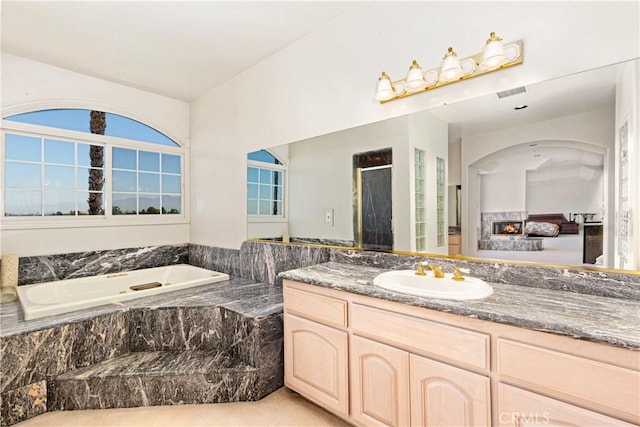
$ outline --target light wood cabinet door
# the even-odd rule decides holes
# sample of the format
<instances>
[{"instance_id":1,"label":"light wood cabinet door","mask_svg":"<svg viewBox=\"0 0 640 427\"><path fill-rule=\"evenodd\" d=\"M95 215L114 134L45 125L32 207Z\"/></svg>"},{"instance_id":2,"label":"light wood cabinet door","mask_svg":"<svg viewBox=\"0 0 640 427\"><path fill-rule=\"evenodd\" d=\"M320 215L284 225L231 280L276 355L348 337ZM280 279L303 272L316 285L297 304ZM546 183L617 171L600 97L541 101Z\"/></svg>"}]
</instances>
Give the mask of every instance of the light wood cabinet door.
<instances>
[{"instance_id":1,"label":"light wood cabinet door","mask_svg":"<svg viewBox=\"0 0 640 427\"><path fill-rule=\"evenodd\" d=\"M499 384L498 393L498 410L497 419L499 426L520 427L547 426L561 426L565 427L574 426L597 426L601 427L612 426L624 427L633 425L617 419L611 418L579 407L504 384Z\"/></svg>"},{"instance_id":2,"label":"light wood cabinet door","mask_svg":"<svg viewBox=\"0 0 640 427\"><path fill-rule=\"evenodd\" d=\"M351 336L350 373L352 420L361 425L372 426L409 426L410 415L409 404L409 354L405 351L356 336Z\"/></svg>"},{"instance_id":3,"label":"light wood cabinet door","mask_svg":"<svg viewBox=\"0 0 640 427\"><path fill-rule=\"evenodd\" d=\"M491 425L490 414L490 381L487 377L422 357L410 355L411 426L487 426Z\"/></svg>"},{"instance_id":4,"label":"light wood cabinet door","mask_svg":"<svg viewBox=\"0 0 640 427\"><path fill-rule=\"evenodd\" d=\"M349 411L348 378L348 333L285 313L284 330L285 362L285 384L309 399L340 416L348 417Z\"/></svg>"}]
</instances>

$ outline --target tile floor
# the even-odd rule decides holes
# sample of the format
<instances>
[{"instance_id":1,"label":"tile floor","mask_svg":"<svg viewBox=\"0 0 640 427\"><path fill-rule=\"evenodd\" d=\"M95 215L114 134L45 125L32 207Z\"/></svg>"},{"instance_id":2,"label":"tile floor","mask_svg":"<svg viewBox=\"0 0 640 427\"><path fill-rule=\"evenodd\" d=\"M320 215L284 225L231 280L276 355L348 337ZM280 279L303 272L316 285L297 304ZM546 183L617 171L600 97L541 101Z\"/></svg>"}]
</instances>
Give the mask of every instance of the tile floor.
<instances>
[{"instance_id":1,"label":"tile floor","mask_svg":"<svg viewBox=\"0 0 640 427\"><path fill-rule=\"evenodd\" d=\"M15 425L19 427L59 427L66 426L70 427L143 426L170 426L174 427L187 426L297 426L326 426L345 427L350 425L332 415L288 389L283 387L258 402L240 402L215 404L162 406L136 408L50 412Z\"/></svg>"}]
</instances>

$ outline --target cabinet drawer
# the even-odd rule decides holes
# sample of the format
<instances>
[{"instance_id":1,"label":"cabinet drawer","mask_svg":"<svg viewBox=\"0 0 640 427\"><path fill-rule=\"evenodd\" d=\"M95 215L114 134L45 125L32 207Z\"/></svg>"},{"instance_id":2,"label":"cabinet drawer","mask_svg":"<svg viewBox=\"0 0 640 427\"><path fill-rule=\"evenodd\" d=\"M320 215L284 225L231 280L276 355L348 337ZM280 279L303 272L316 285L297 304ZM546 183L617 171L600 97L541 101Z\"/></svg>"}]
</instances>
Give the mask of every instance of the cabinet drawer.
<instances>
[{"instance_id":1,"label":"cabinet drawer","mask_svg":"<svg viewBox=\"0 0 640 427\"><path fill-rule=\"evenodd\" d=\"M354 303L351 310L350 323L353 331L361 335L372 337L419 354L430 356L435 358L485 370L489 370L489 353L490 339L488 335L418 318L378 309Z\"/></svg>"},{"instance_id":2,"label":"cabinet drawer","mask_svg":"<svg viewBox=\"0 0 640 427\"><path fill-rule=\"evenodd\" d=\"M497 348L497 369L499 377L563 398L612 414L619 415L626 419L631 419L635 422L640 421L640 372L568 354L503 339L498 339Z\"/></svg>"},{"instance_id":3,"label":"cabinet drawer","mask_svg":"<svg viewBox=\"0 0 640 427\"><path fill-rule=\"evenodd\" d=\"M571 425L580 426L607 426L614 427L633 426L631 424L556 400L500 383L498 389L498 422L501 427L531 425L567 426Z\"/></svg>"},{"instance_id":4,"label":"cabinet drawer","mask_svg":"<svg viewBox=\"0 0 640 427\"><path fill-rule=\"evenodd\" d=\"M286 312L296 314L302 317L320 322L327 325L344 328L347 326L347 302L329 297L303 291L285 286L284 291L284 308Z\"/></svg>"}]
</instances>

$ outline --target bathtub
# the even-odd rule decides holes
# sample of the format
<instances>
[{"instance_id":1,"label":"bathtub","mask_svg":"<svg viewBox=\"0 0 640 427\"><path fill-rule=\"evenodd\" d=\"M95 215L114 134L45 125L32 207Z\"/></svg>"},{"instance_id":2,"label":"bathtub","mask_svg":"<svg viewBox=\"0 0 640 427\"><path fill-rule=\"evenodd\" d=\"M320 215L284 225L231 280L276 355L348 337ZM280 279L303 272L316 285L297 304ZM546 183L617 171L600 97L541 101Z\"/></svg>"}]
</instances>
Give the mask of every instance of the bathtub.
<instances>
[{"instance_id":1,"label":"bathtub","mask_svg":"<svg viewBox=\"0 0 640 427\"><path fill-rule=\"evenodd\" d=\"M229 280L229 275L185 264L179 264L170 266L151 268L119 273L18 286L18 295L25 321L47 316L65 313L86 308L138 298L206 284L210 284Z\"/></svg>"}]
</instances>

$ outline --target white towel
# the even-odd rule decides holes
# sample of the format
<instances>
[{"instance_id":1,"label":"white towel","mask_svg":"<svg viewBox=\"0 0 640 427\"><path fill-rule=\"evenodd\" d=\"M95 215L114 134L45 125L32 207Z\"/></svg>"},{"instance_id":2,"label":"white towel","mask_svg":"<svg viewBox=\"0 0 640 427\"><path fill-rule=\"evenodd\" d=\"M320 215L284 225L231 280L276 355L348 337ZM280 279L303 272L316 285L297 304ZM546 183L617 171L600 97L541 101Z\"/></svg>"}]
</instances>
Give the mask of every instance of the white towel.
<instances>
[{"instance_id":1,"label":"white towel","mask_svg":"<svg viewBox=\"0 0 640 427\"><path fill-rule=\"evenodd\" d=\"M17 300L18 273L19 259L16 254L4 254L0 259L0 302L11 302Z\"/></svg>"}]
</instances>

